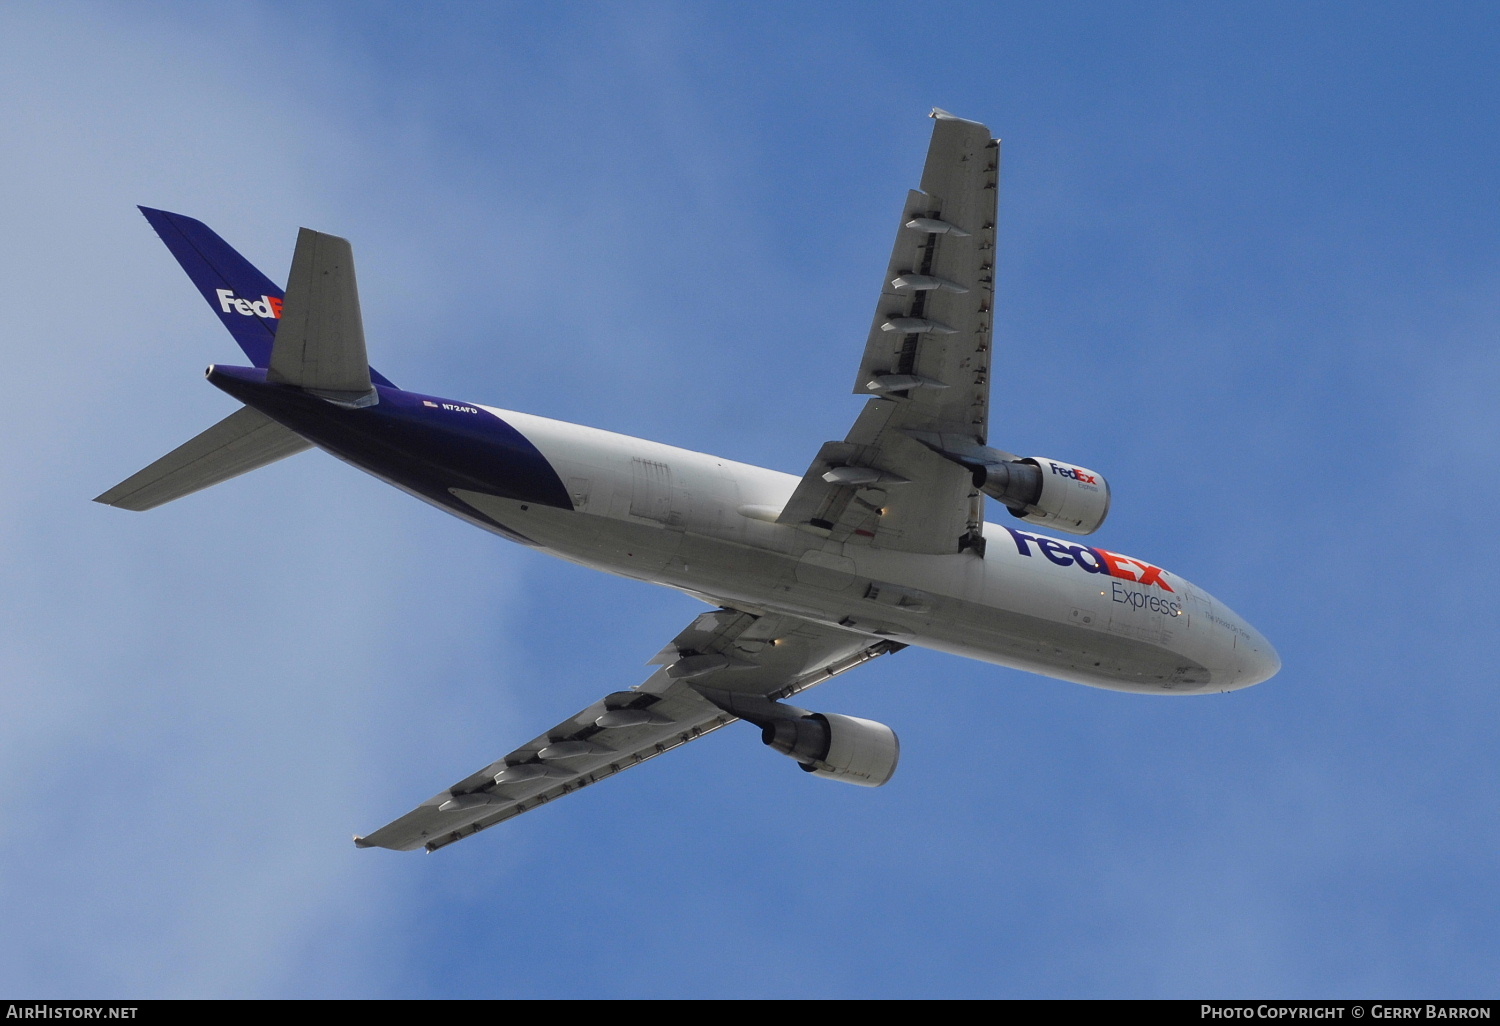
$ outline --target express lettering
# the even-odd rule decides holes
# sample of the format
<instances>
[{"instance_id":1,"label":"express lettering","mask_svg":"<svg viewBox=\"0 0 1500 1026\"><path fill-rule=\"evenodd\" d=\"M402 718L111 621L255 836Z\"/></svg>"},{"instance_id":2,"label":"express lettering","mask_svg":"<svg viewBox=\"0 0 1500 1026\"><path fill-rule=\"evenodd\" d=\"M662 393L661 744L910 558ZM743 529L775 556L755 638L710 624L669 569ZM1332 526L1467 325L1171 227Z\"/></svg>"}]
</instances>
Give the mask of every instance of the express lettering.
<instances>
[{"instance_id":1,"label":"express lettering","mask_svg":"<svg viewBox=\"0 0 1500 1026\"><path fill-rule=\"evenodd\" d=\"M216 293L221 308L221 312L227 314L232 312L247 316L278 319L282 316L284 301L280 298L262 295L256 302L236 297L231 289L217 289Z\"/></svg>"},{"instance_id":2,"label":"express lettering","mask_svg":"<svg viewBox=\"0 0 1500 1026\"><path fill-rule=\"evenodd\" d=\"M1168 616L1179 616L1182 608L1176 601L1127 588L1118 581L1111 582L1113 602L1130 605L1135 610L1145 609Z\"/></svg>"},{"instance_id":3,"label":"express lettering","mask_svg":"<svg viewBox=\"0 0 1500 1026\"><path fill-rule=\"evenodd\" d=\"M1033 555L1032 546L1046 558L1058 566L1076 566L1089 573L1102 574L1145 586L1153 585L1169 592L1175 591L1162 577L1162 569L1142 561L1105 550L1067 543L1007 527L1017 546L1019 554L1029 557Z\"/></svg>"}]
</instances>

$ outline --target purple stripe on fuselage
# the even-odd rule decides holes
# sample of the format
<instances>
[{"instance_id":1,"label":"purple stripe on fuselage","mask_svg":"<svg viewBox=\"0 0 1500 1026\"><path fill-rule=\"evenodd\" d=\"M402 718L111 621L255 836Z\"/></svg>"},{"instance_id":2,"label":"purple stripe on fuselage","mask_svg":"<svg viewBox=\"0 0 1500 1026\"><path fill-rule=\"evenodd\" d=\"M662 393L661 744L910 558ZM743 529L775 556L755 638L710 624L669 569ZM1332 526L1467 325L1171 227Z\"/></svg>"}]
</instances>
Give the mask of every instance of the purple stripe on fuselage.
<instances>
[{"instance_id":1,"label":"purple stripe on fuselage","mask_svg":"<svg viewBox=\"0 0 1500 1026\"><path fill-rule=\"evenodd\" d=\"M292 386L268 383L264 369L214 366L208 381L247 405L256 408L331 453L467 517L493 521L450 494L456 488L570 510L574 507L561 479L536 446L505 421L470 404L378 386L379 403L359 409L343 408Z\"/></svg>"}]
</instances>

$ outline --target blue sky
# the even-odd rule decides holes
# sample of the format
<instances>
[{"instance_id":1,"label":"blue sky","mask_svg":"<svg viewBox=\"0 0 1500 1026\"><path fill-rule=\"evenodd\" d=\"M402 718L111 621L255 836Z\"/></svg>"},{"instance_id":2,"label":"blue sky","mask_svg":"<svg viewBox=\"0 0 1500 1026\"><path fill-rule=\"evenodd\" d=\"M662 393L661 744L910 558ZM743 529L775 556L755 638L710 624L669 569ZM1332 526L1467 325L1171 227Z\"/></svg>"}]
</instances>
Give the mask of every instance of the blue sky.
<instances>
[{"instance_id":1,"label":"blue sky","mask_svg":"<svg viewBox=\"0 0 1500 1026\"><path fill-rule=\"evenodd\" d=\"M584 4L11 4L0 7L0 285L8 401L0 405L0 923L0 992L16 996L1087 996L1493 996L1500 951L1500 709L1493 655L1500 251L1499 18L1483 5L1222 5ZM137 212L139 202L202 217L279 279L300 224L354 240L373 362L403 386L638 434L796 473L857 414L849 389L904 192L917 182L934 104L986 122L1004 139L993 443L1102 470L1116 491L1101 543L1170 566L1221 597L1276 642L1286 667L1271 683L1228 696L1151 701L909 649L809 694L814 707L888 721L903 737L901 771L878 792L813 780L735 728L433 856L355 850L348 842L648 669L642 664L700 608L685 596L579 569L489 537L314 452L141 516L87 500L230 411L200 369L238 354Z\"/></svg>"}]
</instances>

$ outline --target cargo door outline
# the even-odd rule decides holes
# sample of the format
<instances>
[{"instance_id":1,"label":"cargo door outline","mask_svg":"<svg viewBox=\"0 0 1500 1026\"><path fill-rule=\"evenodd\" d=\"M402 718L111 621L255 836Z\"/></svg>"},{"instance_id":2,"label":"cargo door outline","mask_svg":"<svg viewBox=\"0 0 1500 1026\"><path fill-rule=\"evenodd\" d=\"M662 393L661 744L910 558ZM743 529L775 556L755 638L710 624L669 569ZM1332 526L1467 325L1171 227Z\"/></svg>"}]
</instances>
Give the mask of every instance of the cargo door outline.
<instances>
[{"instance_id":1,"label":"cargo door outline","mask_svg":"<svg viewBox=\"0 0 1500 1026\"><path fill-rule=\"evenodd\" d=\"M673 490L671 467L666 463L637 457L632 459L632 476L629 515L666 524L673 522L672 498Z\"/></svg>"}]
</instances>

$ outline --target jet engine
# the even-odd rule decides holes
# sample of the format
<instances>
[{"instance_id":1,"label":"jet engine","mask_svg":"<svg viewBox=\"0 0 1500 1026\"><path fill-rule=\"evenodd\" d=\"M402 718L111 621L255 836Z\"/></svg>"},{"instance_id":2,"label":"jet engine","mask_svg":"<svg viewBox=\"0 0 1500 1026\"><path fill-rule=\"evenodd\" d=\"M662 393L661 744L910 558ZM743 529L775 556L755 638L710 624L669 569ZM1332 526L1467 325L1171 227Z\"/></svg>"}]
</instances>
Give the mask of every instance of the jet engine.
<instances>
[{"instance_id":1,"label":"jet engine","mask_svg":"<svg viewBox=\"0 0 1500 1026\"><path fill-rule=\"evenodd\" d=\"M1014 516L1031 523L1073 534L1091 534L1101 526L1107 516L1110 505L1110 489L1102 475L1082 467L1046 458L1027 458L1012 462L991 463L974 468L975 485L1004 504Z\"/></svg>"},{"instance_id":2,"label":"jet engine","mask_svg":"<svg viewBox=\"0 0 1500 1026\"><path fill-rule=\"evenodd\" d=\"M899 757L899 742L892 728L875 721L836 714L810 713L800 716L776 717L763 725L762 740L766 744L798 761L804 771L860 786L875 787L885 784L894 774Z\"/></svg>"}]
</instances>

